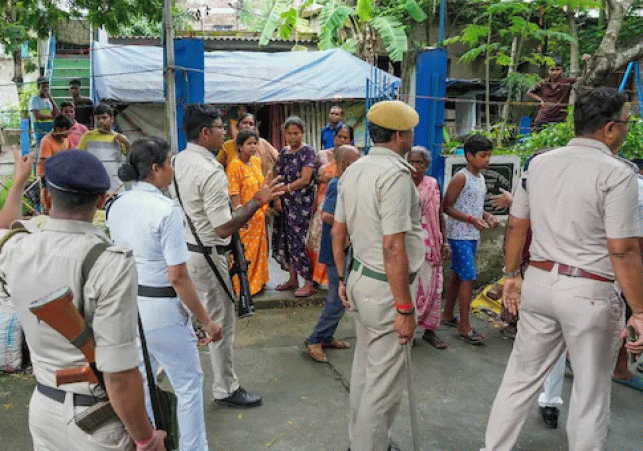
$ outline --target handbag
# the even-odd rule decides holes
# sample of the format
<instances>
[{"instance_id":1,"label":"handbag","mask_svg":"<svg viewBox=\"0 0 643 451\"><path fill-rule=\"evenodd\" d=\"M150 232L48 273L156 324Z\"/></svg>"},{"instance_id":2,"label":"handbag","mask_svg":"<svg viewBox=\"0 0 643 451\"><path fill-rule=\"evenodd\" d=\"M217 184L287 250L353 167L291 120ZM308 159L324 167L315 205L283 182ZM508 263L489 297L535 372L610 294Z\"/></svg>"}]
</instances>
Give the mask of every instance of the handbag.
<instances>
[{"instance_id":1,"label":"handbag","mask_svg":"<svg viewBox=\"0 0 643 451\"><path fill-rule=\"evenodd\" d=\"M157 429L164 430L167 434L165 441L165 446L168 451L177 450L179 445L179 434L177 412L177 397L173 392L167 391L162 389L155 384L155 379L152 370L141 320L139 315L138 320L139 333L144 360L148 385L154 418L154 422Z\"/></svg>"}]
</instances>

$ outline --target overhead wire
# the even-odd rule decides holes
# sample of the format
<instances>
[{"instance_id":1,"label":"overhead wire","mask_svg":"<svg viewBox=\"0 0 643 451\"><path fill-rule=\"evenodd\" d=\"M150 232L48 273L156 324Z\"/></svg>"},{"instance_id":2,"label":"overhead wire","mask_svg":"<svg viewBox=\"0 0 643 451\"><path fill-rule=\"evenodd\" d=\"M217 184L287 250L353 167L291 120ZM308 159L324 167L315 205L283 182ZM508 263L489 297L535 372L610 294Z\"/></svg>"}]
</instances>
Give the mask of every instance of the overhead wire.
<instances>
[{"instance_id":1,"label":"overhead wire","mask_svg":"<svg viewBox=\"0 0 643 451\"><path fill-rule=\"evenodd\" d=\"M241 80L263 81L273 83L280 83L284 85L290 85L288 82L276 80L266 77L246 73L230 72L218 70L212 70L191 68L183 66L176 65L165 68L162 67L111 73L91 74L93 79L109 77L119 77L129 75L148 74L158 72L162 73L167 69L173 69L177 71L183 71L200 72L204 74L214 74L228 76ZM533 101L507 101L487 100L458 97L439 97L416 95L415 98L455 103L474 103L484 105L488 103L490 105L507 105L529 107L538 106L542 103ZM131 43L129 44L114 44L104 45L87 49L81 49L66 51L66 53L72 53L76 52L85 54L100 51L106 51L134 46L138 46L145 47L150 45L144 44ZM298 86L319 90L326 88L332 85L330 83L324 86L305 84L299 84ZM13 113L21 113L20 109L0 109L0 114ZM78 78L77 74L66 76L58 77L59 80L70 80ZM11 83L0 83L0 87L11 87L17 84L13 82ZM131 102L124 102L116 100L109 103L117 104L128 104ZM22 82L22 85L35 84L37 81ZM629 93L636 93L636 89L625 89ZM490 81L497 82L501 82L505 79L491 79ZM635 103L639 103L637 98Z\"/></svg>"}]
</instances>

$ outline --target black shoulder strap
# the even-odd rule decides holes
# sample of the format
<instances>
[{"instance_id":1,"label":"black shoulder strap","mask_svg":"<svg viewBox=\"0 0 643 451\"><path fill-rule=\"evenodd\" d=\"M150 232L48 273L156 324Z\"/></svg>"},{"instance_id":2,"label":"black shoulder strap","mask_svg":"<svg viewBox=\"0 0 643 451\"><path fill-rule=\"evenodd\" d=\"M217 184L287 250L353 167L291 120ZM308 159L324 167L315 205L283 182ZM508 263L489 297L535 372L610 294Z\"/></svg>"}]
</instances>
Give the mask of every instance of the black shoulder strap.
<instances>
[{"instance_id":1,"label":"black shoulder strap","mask_svg":"<svg viewBox=\"0 0 643 451\"><path fill-rule=\"evenodd\" d=\"M149 357L149 353L147 348L145 335L140 315L138 315L138 324L139 334L146 372L146 376L150 397L154 417L153 419L157 429L167 430L168 425L163 424L163 417L161 414L160 402L156 388L155 378L151 366L151 362Z\"/></svg>"},{"instance_id":2,"label":"black shoulder strap","mask_svg":"<svg viewBox=\"0 0 643 451\"><path fill-rule=\"evenodd\" d=\"M186 220L195 239L196 243L211 269L222 287L232 302L235 303L235 299L211 257L210 253L206 251L205 247L197 233L196 229L185 209L180 196L178 183L176 177L176 171L173 170L173 178L177 199L184 213ZM174 168L174 159L172 162Z\"/></svg>"},{"instance_id":3,"label":"black shoulder strap","mask_svg":"<svg viewBox=\"0 0 643 451\"><path fill-rule=\"evenodd\" d=\"M84 287L90 272L99 257L111 244L104 242L99 242L90 248L86 255L81 267L80 296L78 309L82 317L85 317L84 306Z\"/></svg>"}]
</instances>

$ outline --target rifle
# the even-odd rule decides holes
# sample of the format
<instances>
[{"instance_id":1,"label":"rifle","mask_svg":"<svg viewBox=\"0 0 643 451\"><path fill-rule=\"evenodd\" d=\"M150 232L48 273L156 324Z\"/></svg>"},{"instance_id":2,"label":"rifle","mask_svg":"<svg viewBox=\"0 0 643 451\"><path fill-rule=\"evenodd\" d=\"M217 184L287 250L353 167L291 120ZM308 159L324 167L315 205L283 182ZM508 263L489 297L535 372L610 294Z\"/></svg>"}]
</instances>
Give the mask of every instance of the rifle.
<instances>
[{"instance_id":1,"label":"rifle","mask_svg":"<svg viewBox=\"0 0 643 451\"><path fill-rule=\"evenodd\" d=\"M63 287L31 303L28 308L38 319L44 321L55 330L60 333L82 352L87 360L88 364L82 367L64 369L56 372L56 385L78 382L98 383L105 390L103 374L96 367L94 354L95 348L92 329L73 303L73 293L69 287ZM109 421L118 418L107 397L97 398L96 403L78 415L74 416L74 421L78 427L86 433L91 434L97 429Z\"/></svg>"},{"instance_id":2,"label":"rifle","mask_svg":"<svg viewBox=\"0 0 643 451\"><path fill-rule=\"evenodd\" d=\"M92 329L73 303L73 293L69 287L63 287L31 303L28 308L38 319L43 321L65 337L84 354L88 364L82 367L64 369L56 371L56 386L77 382L89 382L105 387L102 373L97 369L95 361L95 346Z\"/></svg>"},{"instance_id":3,"label":"rifle","mask_svg":"<svg viewBox=\"0 0 643 451\"><path fill-rule=\"evenodd\" d=\"M56 385L78 382L98 383L101 387L105 388L103 374L97 369L95 361L95 346L92 329L73 303L73 293L69 287L63 287L31 303L28 308L38 319L43 321L66 338L83 353L88 362L85 366L60 370L56 371ZM165 440L166 449L171 450L178 448L178 427L171 428L175 425L179 425L176 421L176 408L169 413L171 419L167 420L162 415L163 409L170 410L170 403L176 405L176 399L173 394L158 389L150 391L155 418L156 428L165 430L168 434ZM90 434L106 422L117 417L106 397L75 418L76 424L84 431ZM149 369L149 358L145 350L147 374L151 389L154 384L153 377ZM141 329L141 339L144 350L145 346L144 336ZM141 326L139 317L139 328ZM159 401L160 396L164 397Z\"/></svg>"},{"instance_id":4,"label":"rifle","mask_svg":"<svg viewBox=\"0 0 643 451\"><path fill-rule=\"evenodd\" d=\"M139 315L138 319L139 335L145 365L146 375L152 409L154 423L157 429L166 431L167 435L164 442L167 450L173 450L178 449L179 434L178 427L177 412L176 408L177 404L177 399L174 393L162 389L156 385L147 348L143 326Z\"/></svg>"},{"instance_id":5,"label":"rifle","mask_svg":"<svg viewBox=\"0 0 643 451\"><path fill-rule=\"evenodd\" d=\"M238 305L238 316L242 318L254 315L255 309L252 298L247 274L248 268L248 262L245 257L244 248L240 238L239 232L235 231L231 236L230 249L233 261L229 273L231 278L236 275L238 277L240 289Z\"/></svg>"}]
</instances>

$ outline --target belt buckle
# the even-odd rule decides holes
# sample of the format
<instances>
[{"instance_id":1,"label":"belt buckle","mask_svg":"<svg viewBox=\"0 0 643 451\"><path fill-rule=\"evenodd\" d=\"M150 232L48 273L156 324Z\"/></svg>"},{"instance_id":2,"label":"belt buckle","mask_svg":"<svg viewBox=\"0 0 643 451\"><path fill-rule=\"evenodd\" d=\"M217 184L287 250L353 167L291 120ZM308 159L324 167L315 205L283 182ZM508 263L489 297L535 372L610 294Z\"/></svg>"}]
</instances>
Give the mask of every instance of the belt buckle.
<instances>
[{"instance_id":1,"label":"belt buckle","mask_svg":"<svg viewBox=\"0 0 643 451\"><path fill-rule=\"evenodd\" d=\"M582 269L581 269L577 267L568 267L568 275L571 277L581 277L583 276L582 272L583 273Z\"/></svg>"}]
</instances>

